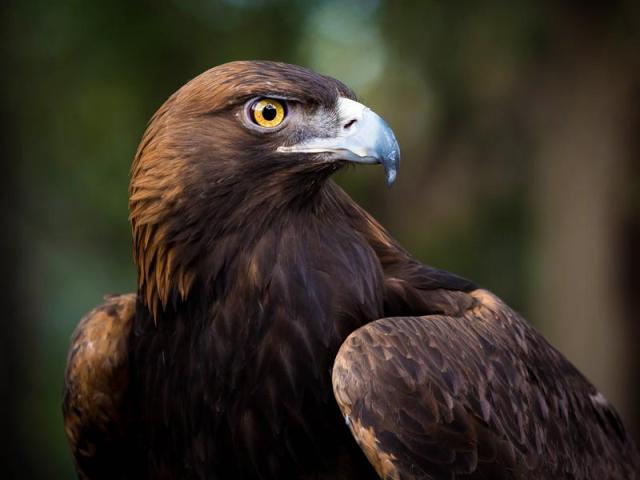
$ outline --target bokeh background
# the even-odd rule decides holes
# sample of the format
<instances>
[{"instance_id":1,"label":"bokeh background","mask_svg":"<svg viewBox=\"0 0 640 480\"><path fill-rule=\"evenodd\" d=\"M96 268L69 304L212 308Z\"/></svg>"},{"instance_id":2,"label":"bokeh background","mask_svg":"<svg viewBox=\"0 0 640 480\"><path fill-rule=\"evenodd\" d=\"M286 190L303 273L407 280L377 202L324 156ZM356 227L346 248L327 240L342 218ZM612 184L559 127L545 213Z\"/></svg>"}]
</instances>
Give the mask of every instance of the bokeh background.
<instances>
[{"instance_id":1,"label":"bokeh background","mask_svg":"<svg viewBox=\"0 0 640 480\"><path fill-rule=\"evenodd\" d=\"M146 123L157 107L178 87L207 68L233 59L271 59L301 64L343 80L394 127L403 153L403 165L395 187L385 188L381 168L354 168L340 175L337 180L421 260L475 279L521 311L616 404L638 439L640 413L639 293L640 247L640 2L632 1L489 0L482 2L388 1L113 0L106 2L28 0L2 3L2 164L0 174L2 313L0 352L2 466L3 478L73 478L72 467L63 432L60 409L60 393L68 341L76 322L108 292L132 291L135 284L127 206L129 166Z\"/></svg>"}]
</instances>

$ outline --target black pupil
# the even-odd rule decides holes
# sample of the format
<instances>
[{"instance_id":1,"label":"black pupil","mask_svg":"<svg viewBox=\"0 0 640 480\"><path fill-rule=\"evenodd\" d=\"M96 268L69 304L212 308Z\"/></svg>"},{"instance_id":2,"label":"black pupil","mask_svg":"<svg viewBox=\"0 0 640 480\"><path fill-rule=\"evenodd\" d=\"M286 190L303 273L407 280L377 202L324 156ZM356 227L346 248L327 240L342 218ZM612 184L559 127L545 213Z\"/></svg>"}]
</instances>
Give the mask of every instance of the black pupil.
<instances>
[{"instance_id":1,"label":"black pupil","mask_svg":"<svg viewBox=\"0 0 640 480\"><path fill-rule=\"evenodd\" d=\"M263 108L262 113L262 115L265 120L270 121L274 120L275 119L277 114L277 110L275 106L272 104L268 104Z\"/></svg>"}]
</instances>

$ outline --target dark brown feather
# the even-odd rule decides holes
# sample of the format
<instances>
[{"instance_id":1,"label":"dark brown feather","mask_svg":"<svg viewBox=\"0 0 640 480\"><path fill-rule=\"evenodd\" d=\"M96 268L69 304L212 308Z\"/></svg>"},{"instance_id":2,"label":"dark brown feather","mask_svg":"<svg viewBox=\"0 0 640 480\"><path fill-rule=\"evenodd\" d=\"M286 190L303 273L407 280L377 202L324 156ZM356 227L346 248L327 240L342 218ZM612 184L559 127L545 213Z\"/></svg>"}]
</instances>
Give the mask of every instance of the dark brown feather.
<instances>
[{"instance_id":1,"label":"dark brown feather","mask_svg":"<svg viewBox=\"0 0 640 480\"><path fill-rule=\"evenodd\" d=\"M129 360L127 340L132 326L136 300L135 294L109 297L81 320L73 335L66 368L63 397L63 409L65 429L80 477L90 479L111 479L126 478L135 478L140 459L132 455L130 438L132 423L128 414L127 395L129 380Z\"/></svg>"},{"instance_id":2,"label":"dark brown feather","mask_svg":"<svg viewBox=\"0 0 640 480\"><path fill-rule=\"evenodd\" d=\"M350 335L337 356L333 374L334 393L353 434L382 478L457 478L490 479L573 478L632 479L638 473L638 454L612 406L572 365L511 309L487 291L477 290L464 295L441 292L464 309L462 315L453 308L448 315L387 318L368 324Z\"/></svg>"}]
</instances>

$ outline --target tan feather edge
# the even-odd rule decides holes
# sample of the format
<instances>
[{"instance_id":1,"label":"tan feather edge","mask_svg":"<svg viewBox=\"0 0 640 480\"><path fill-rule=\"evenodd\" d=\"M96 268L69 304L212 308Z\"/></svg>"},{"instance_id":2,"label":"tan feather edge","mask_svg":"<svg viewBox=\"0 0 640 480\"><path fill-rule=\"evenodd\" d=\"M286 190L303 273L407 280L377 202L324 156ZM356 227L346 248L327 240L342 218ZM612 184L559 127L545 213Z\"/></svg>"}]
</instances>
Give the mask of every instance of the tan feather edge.
<instances>
[{"instance_id":1,"label":"tan feather edge","mask_svg":"<svg viewBox=\"0 0 640 480\"><path fill-rule=\"evenodd\" d=\"M382 450L374 432L372 428L366 428L356 419L351 416L352 407L352 402L347 393L341 386L342 384L339 377L342 377L344 371L348 371L348 363L339 352L335 361L332 377L334 395L345 420L356 441L380 477L384 479L397 480L400 478L399 473L396 468L394 462L396 460L395 456Z\"/></svg>"}]
</instances>

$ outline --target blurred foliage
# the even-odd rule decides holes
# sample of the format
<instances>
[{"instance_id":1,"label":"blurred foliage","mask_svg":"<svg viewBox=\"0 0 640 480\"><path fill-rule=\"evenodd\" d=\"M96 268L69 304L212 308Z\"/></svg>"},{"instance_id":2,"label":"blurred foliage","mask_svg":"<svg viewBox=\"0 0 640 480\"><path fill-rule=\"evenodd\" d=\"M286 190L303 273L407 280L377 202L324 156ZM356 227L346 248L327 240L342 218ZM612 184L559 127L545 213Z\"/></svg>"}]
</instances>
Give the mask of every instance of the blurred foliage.
<instances>
[{"instance_id":1,"label":"blurred foliage","mask_svg":"<svg viewBox=\"0 0 640 480\"><path fill-rule=\"evenodd\" d=\"M148 119L159 105L183 83L211 66L235 59L270 59L302 64L345 81L395 128L404 155L398 184L390 191L384 188L380 169L352 169L340 174L337 179L361 203L383 222L407 249L425 262L463 274L490 288L523 312L531 312L536 209L531 190L536 141L528 115L532 85L570 43L575 28L593 37L616 53L638 50L638 2L555 2L526 0L473 3L424 1L360 1L190 0L84 2L31 0L10 4L3 14L3 53L6 58L3 101L9 122L6 152L16 170L14 186L19 198L6 221L20 246L18 255L28 322L24 329L24 390L18 393L24 452L38 461L22 471L46 478L72 478L72 467L64 438L59 405L64 363L70 334L80 317L108 293L134 290L135 276L131 258L127 203L129 165Z\"/></svg>"}]
</instances>

